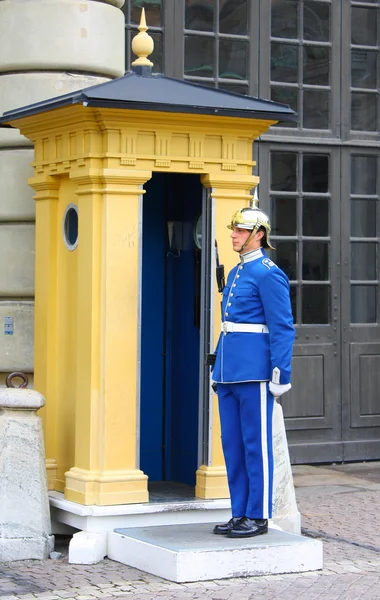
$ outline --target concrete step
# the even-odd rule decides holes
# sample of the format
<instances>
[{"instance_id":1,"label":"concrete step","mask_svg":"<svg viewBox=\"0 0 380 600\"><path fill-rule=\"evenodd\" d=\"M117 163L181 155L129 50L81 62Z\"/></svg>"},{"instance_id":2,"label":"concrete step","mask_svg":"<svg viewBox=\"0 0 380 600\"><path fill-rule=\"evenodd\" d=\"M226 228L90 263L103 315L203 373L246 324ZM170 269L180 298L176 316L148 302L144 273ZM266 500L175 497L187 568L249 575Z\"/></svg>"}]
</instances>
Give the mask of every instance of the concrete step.
<instances>
[{"instance_id":1,"label":"concrete step","mask_svg":"<svg viewBox=\"0 0 380 600\"><path fill-rule=\"evenodd\" d=\"M242 540L237 540L221 536L217 536L212 533L214 523L144 527L120 528L108 533L108 558L175 582L188 582L235 577L302 572L323 569L323 557L322 542L302 536L291 534L275 529L269 529L268 534Z\"/></svg>"},{"instance_id":2,"label":"concrete step","mask_svg":"<svg viewBox=\"0 0 380 600\"><path fill-rule=\"evenodd\" d=\"M51 518L53 533L62 534L73 534L78 530L89 532L110 532L121 527L141 527L177 525L196 523L208 523L212 521L228 521L231 516L231 507L229 499L202 500L198 499L171 501L158 501L136 504L99 506L93 505L83 505L66 500L61 492L49 492Z\"/></svg>"}]
</instances>

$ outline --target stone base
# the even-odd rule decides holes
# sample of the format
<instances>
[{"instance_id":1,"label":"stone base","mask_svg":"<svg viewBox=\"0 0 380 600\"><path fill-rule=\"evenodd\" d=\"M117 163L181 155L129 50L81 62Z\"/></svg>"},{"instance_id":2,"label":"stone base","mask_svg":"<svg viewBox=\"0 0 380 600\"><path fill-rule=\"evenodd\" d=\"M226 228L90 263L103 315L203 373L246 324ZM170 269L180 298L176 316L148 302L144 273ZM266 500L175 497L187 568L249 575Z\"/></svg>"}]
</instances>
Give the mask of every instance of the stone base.
<instances>
[{"instance_id":1,"label":"stone base","mask_svg":"<svg viewBox=\"0 0 380 600\"><path fill-rule=\"evenodd\" d=\"M94 564L100 562L107 554L107 532L99 533L89 533L82 531L81 532L74 534L69 545L69 563L78 564Z\"/></svg>"},{"instance_id":2,"label":"stone base","mask_svg":"<svg viewBox=\"0 0 380 600\"><path fill-rule=\"evenodd\" d=\"M14 538L0 539L0 562L14 561L31 559L46 560L54 549L54 536L50 535L45 537L31 538Z\"/></svg>"},{"instance_id":3,"label":"stone base","mask_svg":"<svg viewBox=\"0 0 380 600\"><path fill-rule=\"evenodd\" d=\"M290 513L283 516L281 515L274 515L273 519L268 521L273 527L285 532L294 534L299 535L301 534L301 516L299 512L295 511L294 513Z\"/></svg>"},{"instance_id":4,"label":"stone base","mask_svg":"<svg viewBox=\"0 0 380 600\"><path fill-rule=\"evenodd\" d=\"M66 500L61 492L50 492L49 494L52 529L53 533L74 533L79 530L87 532L111 532L120 527L139 527L167 525L178 525L196 523L207 523L211 521L218 521L223 522L231 518L230 500L212 500L206 501L198 500L171 502L154 502L109 506L84 505Z\"/></svg>"},{"instance_id":5,"label":"stone base","mask_svg":"<svg viewBox=\"0 0 380 600\"><path fill-rule=\"evenodd\" d=\"M231 507L229 499L180 501L176 502L155 502L110 506L83 505L78 503L67 501L61 492L49 492L52 532L58 534L72 534L79 530L90 532L110 532L121 527L139 527L167 525L196 524L214 522L225 522L231 518ZM299 512L285 516L275 516L271 522L272 527L281 529L289 533L299 534L301 530Z\"/></svg>"},{"instance_id":6,"label":"stone base","mask_svg":"<svg viewBox=\"0 0 380 600\"><path fill-rule=\"evenodd\" d=\"M212 532L214 523L163 527L163 526L121 529L108 534L108 558L175 582L191 582L232 577L253 576L287 573L295 573L323 569L323 553L321 541L270 529L268 534L244 540L235 540L222 536L215 536Z\"/></svg>"}]
</instances>

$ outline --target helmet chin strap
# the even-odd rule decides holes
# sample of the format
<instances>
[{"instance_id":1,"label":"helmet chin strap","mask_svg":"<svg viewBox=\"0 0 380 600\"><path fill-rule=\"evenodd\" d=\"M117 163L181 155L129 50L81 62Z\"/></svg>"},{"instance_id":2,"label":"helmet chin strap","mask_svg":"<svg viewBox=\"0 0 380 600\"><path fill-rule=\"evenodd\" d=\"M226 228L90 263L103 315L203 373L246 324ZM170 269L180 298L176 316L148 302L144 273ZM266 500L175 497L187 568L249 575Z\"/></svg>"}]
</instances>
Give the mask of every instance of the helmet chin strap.
<instances>
[{"instance_id":1,"label":"helmet chin strap","mask_svg":"<svg viewBox=\"0 0 380 600\"><path fill-rule=\"evenodd\" d=\"M259 226L255 226L247 239L238 252L241 253L246 247L252 239L253 237L257 232L259 228Z\"/></svg>"}]
</instances>

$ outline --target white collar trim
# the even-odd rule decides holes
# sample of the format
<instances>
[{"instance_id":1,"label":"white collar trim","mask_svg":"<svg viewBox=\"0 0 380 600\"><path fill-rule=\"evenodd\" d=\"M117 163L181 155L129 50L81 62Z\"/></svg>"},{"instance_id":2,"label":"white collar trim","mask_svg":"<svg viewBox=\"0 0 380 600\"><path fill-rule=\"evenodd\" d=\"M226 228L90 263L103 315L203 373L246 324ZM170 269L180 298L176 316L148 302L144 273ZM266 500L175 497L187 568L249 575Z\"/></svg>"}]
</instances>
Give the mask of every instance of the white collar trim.
<instances>
[{"instance_id":1,"label":"white collar trim","mask_svg":"<svg viewBox=\"0 0 380 600\"><path fill-rule=\"evenodd\" d=\"M258 249L250 251L246 253L241 255L240 258L241 264L245 264L263 257L263 253L261 248L258 248Z\"/></svg>"}]
</instances>

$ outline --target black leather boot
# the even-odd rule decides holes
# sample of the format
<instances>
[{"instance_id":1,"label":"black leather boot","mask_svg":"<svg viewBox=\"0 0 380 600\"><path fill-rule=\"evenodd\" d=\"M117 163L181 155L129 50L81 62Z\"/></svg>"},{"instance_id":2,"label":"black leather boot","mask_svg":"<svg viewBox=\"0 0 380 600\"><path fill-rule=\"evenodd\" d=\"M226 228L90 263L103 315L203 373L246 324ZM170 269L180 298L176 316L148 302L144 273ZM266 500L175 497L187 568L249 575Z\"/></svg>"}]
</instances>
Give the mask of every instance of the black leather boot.
<instances>
[{"instance_id":1,"label":"black leather boot","mask_svg":"<svg viewBox=\"0 0 380 600\"><path fill-rule=\"evenodd\" d=\"M251 519L247 517L244 517L238 521L227 533L228 537L235 538L240 538L253 537L259 535L268 533L268 519Z\"/></svg>"},{"instance_id":2,"label":"black leather boot","mask_svg":"<svg viewBox=\"0 0 380 600\"><path fill-rule=\"evenodd\" d=\"M243 517L232 517L229 522L224 524L214 526L213 533L219 535L225 535L229 533L235 525L237 525L242 518Z\"/></svg>"}]
</instances>

